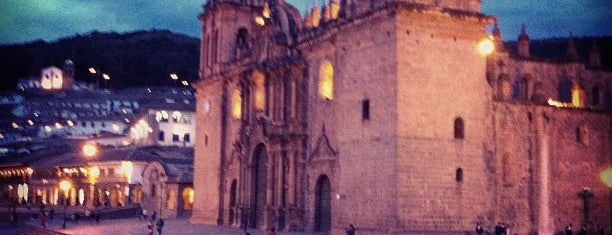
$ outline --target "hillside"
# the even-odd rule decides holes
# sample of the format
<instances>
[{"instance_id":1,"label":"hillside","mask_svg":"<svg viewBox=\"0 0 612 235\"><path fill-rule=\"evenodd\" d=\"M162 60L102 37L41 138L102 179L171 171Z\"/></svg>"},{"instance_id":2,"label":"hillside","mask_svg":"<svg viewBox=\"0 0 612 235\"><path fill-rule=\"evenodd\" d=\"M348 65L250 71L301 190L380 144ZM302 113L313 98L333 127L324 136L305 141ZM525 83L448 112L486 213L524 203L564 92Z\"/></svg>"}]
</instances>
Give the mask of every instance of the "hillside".
<instances>
[{"instance_id":1,"label":"hillside","mask_svg":"<svg viewBox=\"0 0 612 235\"><path fill-rule=\"evenodd\" d=\"M39 77L41 68L53 65L60 67L66 59L70 59L74 62L76 71L75 77L77 81L83 81L94 82L103 72L112 77L105 87L120 88L131 86L156 85L180 85L180 82L171 80L169 74L176 73L180 80L194 81L198 79L199 47L199 39L165 30L155 30L153 31L139 31L122 34L112 32L108 33L103 33L95 31L83 35L79 34L52 42L36 41L25 44L11 45L0 45L0 90L15 90L17 79L29 77ZM88 71L91 66L101 73L94 75Z\"/></svg>"}]
</instances>

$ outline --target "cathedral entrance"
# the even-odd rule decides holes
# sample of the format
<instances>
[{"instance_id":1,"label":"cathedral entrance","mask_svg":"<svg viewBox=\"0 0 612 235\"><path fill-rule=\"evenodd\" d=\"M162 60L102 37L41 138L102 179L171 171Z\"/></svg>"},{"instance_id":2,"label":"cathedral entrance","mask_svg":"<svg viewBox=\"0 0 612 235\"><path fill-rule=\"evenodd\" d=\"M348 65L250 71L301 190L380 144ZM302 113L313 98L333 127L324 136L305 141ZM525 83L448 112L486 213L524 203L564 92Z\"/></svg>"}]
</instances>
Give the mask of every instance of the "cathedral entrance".
<instances>
[{"instance_id":1,"label":"cathedral entrance","mask_svg":"<svg viewBox=\"0 0 612 235\"><path fill-rule=\"evenodd\" d=\"M255 150L253 158L252 170L251 187L251 200L250 209L249 224L251 228L257 228L264 225L264 220L266 200L267 178L267 152L265 146L261 143Z\"/></svg>"},{"instance_id":2,"label":"cathedral entrance","mask_svg":"<svg viewBox=\"0 0 612 235\"><path fill-rule=\"evenodd\" d=\"M331 227L331 187L329 179L327 176L323 175L317 181L315 196L315 225L314 230L318 232L328 232Z\"/></svg>"}]
</instances>

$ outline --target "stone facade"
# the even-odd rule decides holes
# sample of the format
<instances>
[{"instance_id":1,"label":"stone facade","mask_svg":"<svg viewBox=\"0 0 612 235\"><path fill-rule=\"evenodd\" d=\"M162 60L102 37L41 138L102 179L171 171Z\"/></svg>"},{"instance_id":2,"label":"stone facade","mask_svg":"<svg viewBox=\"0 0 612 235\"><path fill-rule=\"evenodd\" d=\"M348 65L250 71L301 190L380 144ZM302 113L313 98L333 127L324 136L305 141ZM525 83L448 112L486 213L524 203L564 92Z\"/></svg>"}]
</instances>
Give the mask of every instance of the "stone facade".
<instances>
[{"instance_id":1,"label":"stone facade","mask_svg":"<svg viewBox=\"0 0 612 235\"><path fill-rule=\"evenodd\" d=\"M610 214L607 189L599 179L599 173L611 163L611 119L609 113L612 72L588 68L576 61L554 62L515 56L501 48L487 58L476 51L479 42L486 37L485 27L494 22L494 18L479 13L479 1L332 1L321 10L315 9L303 19L295 8L279 0L223 1L208 1L202 14L201 79L196 85L197 140L195 145L194 180L195 199L192 222L292 231L326 231L341 235L349 224L355 224L359 234L464 234L481 221L490 231L499 220L520 234L550 234L569 223L582 224L582 199L577 195L587 186L595 196L590 201L590 218L586 223L607 225ZM572 94L578 99L574 104Z\"/></svg>"}]
</instances>

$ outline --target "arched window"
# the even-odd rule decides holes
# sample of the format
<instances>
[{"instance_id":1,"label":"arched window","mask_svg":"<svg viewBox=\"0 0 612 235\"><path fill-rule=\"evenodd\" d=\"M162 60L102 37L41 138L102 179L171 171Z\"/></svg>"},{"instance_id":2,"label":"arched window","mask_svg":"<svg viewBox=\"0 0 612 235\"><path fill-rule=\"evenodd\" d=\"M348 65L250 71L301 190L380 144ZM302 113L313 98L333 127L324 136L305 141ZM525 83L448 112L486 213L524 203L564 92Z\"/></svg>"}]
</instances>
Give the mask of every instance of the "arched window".
<instances>
[{"instance_id":1,"label":"arched window","mask_svg":"<svg viewBox=\"0 0 612 235\"><path fill-rule=\"evenodd\" d=\"M194 196L194 192L193 188L189 187L188 187L184 189L182 193L183 201L183 209L186 210L191 210L193 207Z\"/></svg>"},{"instance_id":2,"label":"arched window","mask_svg":"<svg viewBox=\"0 0 612 235\"><path fill-rule=\"evenodd\" d=\"M465 135L464 134L464 120L461 118L456 118L454 122L454 138L457 139L464 139Z\"/></svg>"},{"instance_id":3,"label":"arched window","mask_svg":"<svg viewBox=\"0 0 612 235\"><path fill-rule=\"evenodd\" d=\"M463 170L462 168L458 168L456 171L456 173L455 178L456 182L463 182Z\"/></svg>"},{"instance_id":4,"label":"arched window","mask_svg":"<svg viewBox=\"0 0 612 235\"><path fill-rule=\"evenodd\" d=\"M245 28L240 28L237 33L236 36L236 45L238 48L245 49L248 47L248 30Z\"/></svg>"},{"instance_id":5,"label":"arched window","mask_svg":"<svg viewBox=\"0 0 612 235\"><path fill-rule=\"evenodd\" d=\"M498 85L497 83L498 89L498 98L502 100L509 100L511 96L512 92L512 88L509 76L506 74L501 74L498 79Z\"/></svg>"},{"instance_id":6,"label":"arched window","mask_svg":"<svg viewBox=\"0 0 612 235\"><path fill-rule=\"evenodd\" d=\"M519 94L520 100L526 101L529 100L529 94L528 79L525 77L523 77L520 82L519 85Z\"/></svg>"},{"instance_id":7,"label":"arched window","mask_svg":"<svg viewBox=\"0 0 612 235\"><path fill-rule=\"evenodd\" d=\"M258 111L264 111L266 106L266 97L265 80L265 76L261 73L257 71L256 71L252 73L252 78L255 85L254 95L255 103L255 109Z\"/></svg>"},{"instance_id":8,"label":"arched window","mask_svg":"<svg viewBox=\"0 0 612 235\"><path fill-rule=\"evenodd\" d=\"M232 93L232 115L235 119L239 119L241 118L242 110L242 100L240 91L237 89L235 89Z\"/></svg>"},{"instance_id":9,"label":"arched window","mask_svg":"<svg viewBox=\"0 0 612 235\"><path fill-rule=\"evenodd\" d=\"M332 65L329 61L325 60L321 64L319 72L319 95L323 98L328 100L332 100L333 98L334 76L334 70Z\"/></svg>"}]
</instances>

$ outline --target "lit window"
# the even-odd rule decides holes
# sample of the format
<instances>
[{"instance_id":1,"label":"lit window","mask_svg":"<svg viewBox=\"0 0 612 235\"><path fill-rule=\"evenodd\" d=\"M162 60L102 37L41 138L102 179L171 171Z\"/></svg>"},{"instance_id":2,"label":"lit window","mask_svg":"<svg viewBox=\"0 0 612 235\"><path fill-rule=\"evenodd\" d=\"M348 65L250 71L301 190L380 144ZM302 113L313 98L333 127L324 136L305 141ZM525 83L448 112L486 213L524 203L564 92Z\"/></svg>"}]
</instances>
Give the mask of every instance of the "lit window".
<instances>
[{"instance_id":1,"label":"lit window","mask_svg":"<svg viewBox=\"0 0 612 235\"><path fill-rule=\"evenodd\" d=\"M156 114L156 120L159 122L168 122L169 118L169 116L168 112L164 111L157 111Z\"/></svg>"},{"instance_id":2,"label":"lit window","mask_svg":"<svg viewBox=\"0 0 612 235\"><path fill-rule=\"evenodd\" d=\"M178 111L174 111L172 115L173 121L173 122L178 123L181 118L181 113Z\"/></svg>"},{"instance_id":3,"label":"lit window","mask_svg":"<svg viewBox=\"0 0 612 235\"><path fill-rule=\"evenodd\" d=\"M255 107L257 111L264 111L265 109L266 104L265 83L265 79L264 75L256 71L253 74L253 78L255 85Z\"/></svg>"},{"instance_id":4,"label":"lit window","mask_svg":"<svg viewBox=\"0 0 612 235\"><path fill-rule=\"evenodd\" d=\"M194 196L194 190L190 187L184 189L182 194L183 198L183 209L186 210L191 210L193 206Z\"/></svg>"},{"instance_id":5,"label":"lit window","mask_svg":"<svg viewBox=\"0 0 612 235\"><path fill-rule=\"evenodd\" d=\"M241 108L242 101L240 91L237 89L235 89L232 94L232 115L235 119L239 119L241 118L242 110L242 106Z\"/></svg>"},{"instance_id":6,"label":"lit window","mask_svg":"<svg viewBox=\"0 0 612 235\"><path fill-rule=\"evenodd\" d=\"M320 68L319 73L319 93L321 97L328 100L332 100L333 98L334 75L334 71L333 67L329 61L323 61Z\"/></svg>"},{"instance_id":7,"label":"lit window","mask_svg":"<svg viewBox=\"0 0 612 235\"><path fill-rule=\"evenodd\" d=\"M457 139L464 139L464 122L462 118L456 118L454 122L454 138Z\"/></svg>"}]
</instances>

